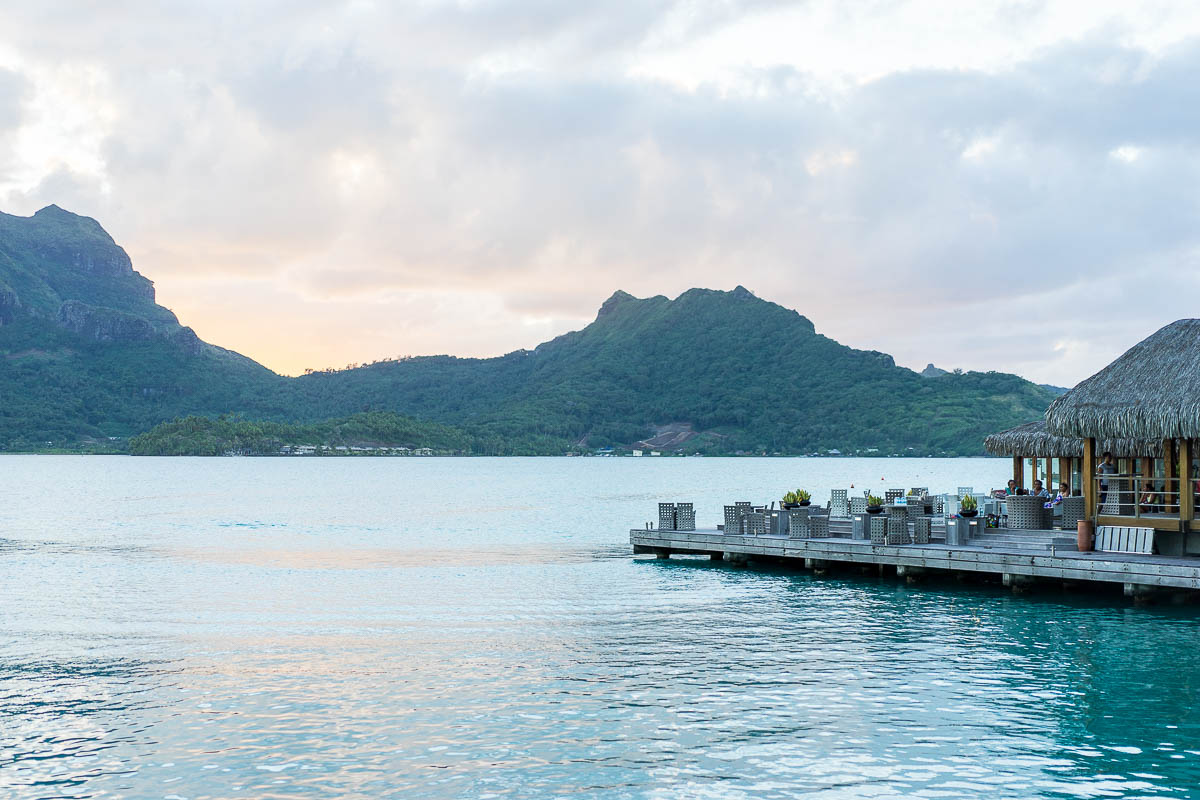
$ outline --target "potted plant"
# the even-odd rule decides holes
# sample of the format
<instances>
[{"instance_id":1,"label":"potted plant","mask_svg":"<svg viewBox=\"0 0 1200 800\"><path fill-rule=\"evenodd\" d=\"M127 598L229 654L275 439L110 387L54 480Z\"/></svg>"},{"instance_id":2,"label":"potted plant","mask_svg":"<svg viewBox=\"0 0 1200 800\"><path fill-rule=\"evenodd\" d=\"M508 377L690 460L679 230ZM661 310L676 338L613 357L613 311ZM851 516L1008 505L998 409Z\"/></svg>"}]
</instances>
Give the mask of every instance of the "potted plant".
<instances>
[{"instance_id":1,"label":"potted plant","mask_svg":"<svg viewBox=\"0 0 1200 800\"><path fill-rule=\"evenodd\" d=\"M882 498L872 495L867 495L867 513L872 514L880 514L883 510L884 501Z\"/></svg>"},{"instance_id":2,"label":"potted plant","mask_svg":"<svg viewBox=\"0 0 1200 800\"><path fill-rule=\"evenodd\" d=\"M959 513L961 517L972 518L978 514L978 502L971 494L967 494L962 497Z\"/></svg>"},{"instance_id":3,"label":"potted plant","mask_svg":"<svg viewBox=\"0 0 1200 800\"><path fill-rule=\"evenodd\" d=\"M811 494L806 490L801 489L794 492L799 506L806 507L810 505L811 501Z\"/></svg>"},{"instance_id":4,"label":"potted plant","mask_svg":"<svg viewBox=\"0 0 1200 800\"><path fill-rule=\"evenodd\" d=\"M799 500L795 491L788 491L782 498L781 506L785 509L793 509L799 506Z\"/></svg>"}]
</instances>

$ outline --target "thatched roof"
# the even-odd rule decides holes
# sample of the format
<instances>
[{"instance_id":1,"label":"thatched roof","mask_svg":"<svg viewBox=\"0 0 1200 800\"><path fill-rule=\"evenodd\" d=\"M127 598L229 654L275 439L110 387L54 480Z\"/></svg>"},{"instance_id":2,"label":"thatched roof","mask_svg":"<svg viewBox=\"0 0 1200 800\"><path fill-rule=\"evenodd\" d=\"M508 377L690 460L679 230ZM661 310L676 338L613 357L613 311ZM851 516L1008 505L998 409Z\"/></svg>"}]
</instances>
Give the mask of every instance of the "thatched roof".
<instances>
[{"instance_id":1,"label":"thatched roof","mask_svg":"<svg viewBox=\"0 0 1200 800\"><path fill-rule=\"evenodd\" d=\"M986 437L983 443L987 452L999 456L1015 456L1031 458L1054 458L1081 457L1083 453L1083 440L1079 438L1056 436L1050 433L1044 420L1038 420ZM1142 441L1126 439L1097 441L1097 453L1110 452L1117 457L1162 457L1162 442L1157 440Z\"/></svg>"},{"instance_id":2,"label":"thatched roof","mask_svg":"<svg viewBox=\"0 0 1200 800\"><path fill-rule=\"evenodd\" d=\"M1046 413L1047 428L1055 435L1075 437L1154 439L1200 437L1200 319L1185 319L1171 323L1133 347L1111 364L1053 402Z\"/></svg>"}]
</instances>

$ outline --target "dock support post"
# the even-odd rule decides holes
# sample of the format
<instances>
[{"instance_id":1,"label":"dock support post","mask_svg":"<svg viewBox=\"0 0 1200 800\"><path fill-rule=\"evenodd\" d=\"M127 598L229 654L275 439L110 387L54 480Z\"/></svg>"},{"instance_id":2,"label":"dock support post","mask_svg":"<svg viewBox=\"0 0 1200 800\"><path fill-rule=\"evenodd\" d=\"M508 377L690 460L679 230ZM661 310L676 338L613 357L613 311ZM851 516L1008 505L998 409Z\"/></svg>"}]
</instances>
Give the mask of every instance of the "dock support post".
<instances>
[{"instance_id":1,"label":"dock support post","mask_svg":"<svg viewBox=\"0 0 1200 800\"><path fill-rule=\"evenodd\" d=\"M1128 582L1123 584L1124 592L1124 596L1132 598L1137 604L1145 604L1149 602L1158 591L1157 587L1148 584L1130 583Z\"/></svg>"},{"instance_id":2,"label":"dock support post","mask_svg":"<svg viewBox=\"0 0 1200 800\"><path fill-rule=\"evenodd\" d=\"M710 560L715 561L720 561L724 559L724 553L720 551L710 552L709 554Z\"/></svg>"},{"instance_id":3,"label":"dock support post","mask_svg":"<svg viewBox=\"0 0 1200 800\"><path fill-rule=\"evenodd\" d=\"M1002 584L1006 587L1011 588L1014 593L1021 593L1028 590L1034 582L1034 578L1031 576L1012 573L1002 573Z\"/></svg>"},{"instance_id":4,"label":"dock support post","mask_svg":"<svg viewBox=\"0 0 1200 800\"><path fill-rule=\"evenodd\" d=\"M658 548L655 552L656 557L659 559L669 559L671 554L670 550L663 548Z\"/></svg>"},{"instance_id":5,"label":"dock support post","mask_svg":"<svg viewBox=\"0 0 1200 800\"><path fill-rule=\"evenodd\" d=\"M922 567L902 565L896 565L896 572L898 578L903 578L910 584L918 582L925 574L926 570Z\"/></svg>"},{"instance_id":6,"label":"dock support post","mask_svg":"<svg viewBox=\"0 0 1200 800\"><path fill-rule=\"evenodd\" d=\"M734 566L743 566L747 564L749 560L748 556L744 554L731 552L724 552L724 559Z\"/></svg>"}]
</instances>

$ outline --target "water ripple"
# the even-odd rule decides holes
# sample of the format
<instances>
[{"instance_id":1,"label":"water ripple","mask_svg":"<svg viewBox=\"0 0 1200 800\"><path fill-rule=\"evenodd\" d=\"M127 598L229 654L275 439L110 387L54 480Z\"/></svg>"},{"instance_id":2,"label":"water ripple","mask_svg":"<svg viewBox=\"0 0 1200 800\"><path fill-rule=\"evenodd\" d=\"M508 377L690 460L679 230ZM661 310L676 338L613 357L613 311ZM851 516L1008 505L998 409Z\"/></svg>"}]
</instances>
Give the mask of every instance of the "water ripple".
<instances>
[{"instance_id":1,"label":"water ripple","mask_svg":"<svg viewBox=\"0 0 1200 800\"><path fill-rule=\"evenodd\" d=\"M1133 609L1109 597L1056 595L1017 599L1001 591L933 583L917 588L878 578L818 578L783 570L751 571L698 560L665 562L631 558L616 517L644 515L648 502L699 486L731 499L745 490L721 482L729 463L707 458L665 465L468 460L326 465L267 460L37 459L40 475L0 458L0 477L16 487L0 546L0 798L530 798L1009 798L1192 797L1200 783L1200 630L1191 608ZM780 461L738 460L739 480L768 482ZM57 496L52 513L33 502L40 494ZM479 505L465 508L461 497L479 491ZM59 484L82 487L64 497Z\"/></svg>"}]
</instances>

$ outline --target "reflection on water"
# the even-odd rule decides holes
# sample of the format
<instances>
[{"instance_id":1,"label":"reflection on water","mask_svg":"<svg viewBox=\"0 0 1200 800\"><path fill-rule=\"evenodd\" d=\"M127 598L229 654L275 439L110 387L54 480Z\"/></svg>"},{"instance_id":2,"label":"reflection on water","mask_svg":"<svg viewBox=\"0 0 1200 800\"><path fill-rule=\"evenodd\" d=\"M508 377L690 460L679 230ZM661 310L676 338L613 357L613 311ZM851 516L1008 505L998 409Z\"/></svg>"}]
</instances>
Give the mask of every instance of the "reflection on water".
<instances>
[{"instance_id":1,"label":"reflection on water","mask_svg":"<svg viewBox=\"0 0 1200 800\"><path fill-rule=\"evenodd\" d=\"M808 483L835 468L818 460L441 460L161 460L0 457L0 478L17 499L0 513L0 797L364 798L547 797L568 794L595 798L1190 797L1200 785L1200 634L1192 608L1130 608L1120 598L1051 593L1030 598L946 583L914 588L889 580L832 578L630 558L623 531L642 522L658 499L696 499L703 522L716 515L721 499L760 497L747 487ZM949 462L924 485L959 485L964 462ZM1004 463L967 462L1003 479Z\"/></svg>"}]
</instances>

